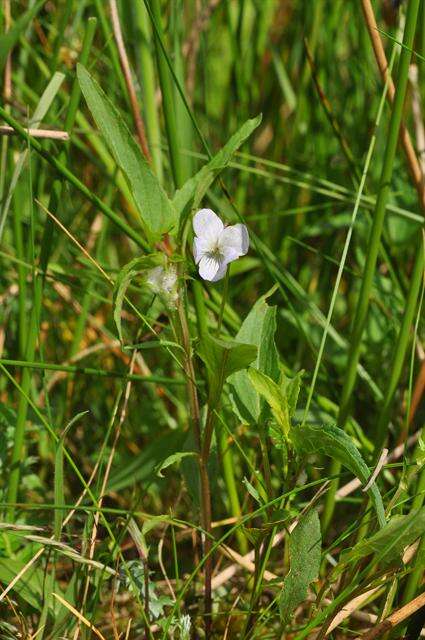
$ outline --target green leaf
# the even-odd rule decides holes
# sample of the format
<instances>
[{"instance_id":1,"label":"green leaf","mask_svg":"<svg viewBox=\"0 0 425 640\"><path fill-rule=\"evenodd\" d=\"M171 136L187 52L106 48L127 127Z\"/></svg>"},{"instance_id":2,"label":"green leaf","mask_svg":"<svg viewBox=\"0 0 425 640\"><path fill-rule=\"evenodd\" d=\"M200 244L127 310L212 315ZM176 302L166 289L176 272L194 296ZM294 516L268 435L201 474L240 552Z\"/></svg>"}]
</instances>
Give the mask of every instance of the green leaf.
<instances>
[{"instance_id":1,"label":"green leaf","mask_svg":"<svg viewBox=\"0 0 425 640\"><path fill-rule=\"evenodd\" d=\"M45 570L34 565L30 565L23 573L22 577L15 584L13 589L16 594L31 606L38 611L42 610L44 598L44 588L46 577ZM3 585L7 585L27 566L27 560L7 558L0 558L0 581ZM55 589L59 589L58 584ZM52 606L51 612L54 611Z\"/></svg>"},{"instance_id":2,"label":"green leaf","mask_svg":"<svg viewBox=\"0 0 425 640\"><path fill-rule=\"evenodd\" d=\"M406 547L411 544L425 533L425 506L419 509L415 509L407 515L394 515L388 523L374 535L369 538L358 543L345 557L346 562L354 561L376 553L376 560L383 565L387 565L401 558Z\"/></svg>"},{"instance_id":3,"label":"green leaf","mask_svg":"<svg viewBox=\"0 0 425 640\"><path fill-rule=\"evenodd\" d=\"M259 547L263 541L267 533L264 529L253 527L242 526L242 530L251 543L255 548Z\"/></svg>"},{"instance_id":4,"label":"green leaf","mask_svg":"<svg viewBox=\"0 0 425 640\"><path fill-rule=\"evenodd\" d=\"M5 34L0 36L0 73L3 71L7 56L10 51L17 42L22 33L28 26L31 21L41 9L45 1L46 0L39 0L15 21L11 29Z\"/></svg>"},{"instance_id":5,"label":"green leaf","mask_svg":"<svg viewBox=\"0 0 425 640\"><path fill-rule=\"evenodd\" d=\"M64 445L67 434L73 425L80 420L84 416L90 412L87 410L77 414L67 423L56 444L56 448L54 460L54 500L56 507L65 505L64 486ZM57 541L60 539L64 513L63 509L55 508L53 519L54 525L54 535Z\"/></svg>"},{"instance_id":6,"label":"green leaf","mask_svg":"<svg viewBox=\"0 0 425 640\"><path fill-rule=\"evenodd\" d=\"M179 217L190 203L193 207L197 207L208 189L214 180L224 168L226 168L231 160L233 155L259 125L262 118L261 114L254 118L246 121L217 154L194 176L185 183L182 188L177 191L173 199L173 204Z\"/></svg>"},{"instance_id":7,"label":"green leaf","mask_svg":"<svg viewBox=\"0 0 425 640\"><path fill-rule=\"evenodd\" d=\"M205 334L202 339L198 348L198 354L206 366L208 375L210 396L209 401L211 406L215 406L218 400L225 381L232 373L245 368L256 358L258 349L256 345L240 343L234 340L224 340L215 338L209 334Z\"/></svg>"},{"instance_id":8,"label":"green leaf","mask_svg":"<svg viewBox=\"0 0 425 640\"><path fill-rule=\"evenodd\" d=\"M301 387L302 377L305 371L299 371L292 379L283 374L283 371L281 374L281 387L285 395L288 409L289 415L292 418L295 413L297 406L300 391Z\"/></svg>"},{"instance_id":9,"label":"green leaf","mask_svg":"<svg viewBox=\"0 0 425 640\"><path fill-rule=\"evenodd\" d=\"M238 342L254 344L258 347L257 358L251 366L264 373L277 383L280 374L279 363L279 358L274 339L276 328L276 307L270 307L265 300L274 292L272 290L257 301L244 321L235 339ZM232 390L232 398L237 412L243 421L253 424L257 423L260 417L262 406L261 397L255 388L246 371L239 371L231 376L229 380Z\"/></svg>"},{"instance_id":10,"label":"green leaf","mask_svg":"<svg viewBox=\"0 0 425 640\"><path fill-rule=\"evenodd\" d=\"M122 308L127 289L133 279L147 270L159 265L165 258L160 254L153 254L151 255L138 257L132 260L122 268L118 274L114 287L113 296L113 315L120 341L123 343L123 339L121 317Z\"/></svg>"},{"instance_id":11,"label":"green leaf","mask_svg":"<svg viewBox=\"0 0 425 640\"><path fill-rule=\"evenodd\" d=\"M94 119L115 159L125 176L144 225L155 239L164 233L172 230L177 221L177 214L171 202L168 198L132 136L127 126L116 108L103 91L99 85L82 65L77 64L77 73L81 89Z\"/></svg>"},{"instance_id":12,"label":"green leaf","mask_svg":"<svg viewBox=\"0 0 425 640\"><path fill-rule=\"evenodd\" d=\"M242 481L248 492L254 499L259 505L263 505L264 503L261 499L260 495L259 493L246 477L244 477Z\"/></svg>"},{"instance_id":13,"label":"green leaf","mask_svg":"<svg viewBox=\"0 0 425 640\"><path fill-rule=\"evenodd\" d=\"M360 453L350 438L344 431L333 425L323 425L321 426L311 425L292 427L290 436L298 452L305 455L318 454L323 454L337 460L359 478L362 483L366 484L369 478L370 472ZM374 505L377 515L380 528L386 525L383 502L377 485L373 483L368 492Z\"/></svg>"},{"instance_id":14,"label":"green leaf","mask_svg":"<svg viewBox=\"0 0 425 640\"><path fill-rule=\"evenodd\" d=\"M177 452L167 457L161 464L157 470L157 476L164 479L164 476L162 472L163 470L184 458L189 457L196 457L197 453L193 451L188 451L184 452Z\"/></svg>"},{"instance_id":15,"label":"green leaf","mask_svg":"<svg viewBox=\"0 0 425 640\"><path fill-rule=\"evenodd\" d=\"M321 558L321 535L319 518L316 510L312 510L300 517L299 522L290 535L289 540L290 570L284 580L279 600L279 606L282 622L286 624L295 608L306 599L308 586L318 578Z\"/></svg>"},{"instance_id":16,"label":"green leaf","mask_svg":"<svg viewBox=\"0 0 425 640\"><path fill-rule=\"evenodd\" d=\"M289 408L286 396L281 387L268 376L256 369L250 368L248 374L250 380L256 392L262 396L270 407L273 415L276 421L281 428L285 436L288 437L291 425L290 420Z\"/></svg>"}]
</instances>

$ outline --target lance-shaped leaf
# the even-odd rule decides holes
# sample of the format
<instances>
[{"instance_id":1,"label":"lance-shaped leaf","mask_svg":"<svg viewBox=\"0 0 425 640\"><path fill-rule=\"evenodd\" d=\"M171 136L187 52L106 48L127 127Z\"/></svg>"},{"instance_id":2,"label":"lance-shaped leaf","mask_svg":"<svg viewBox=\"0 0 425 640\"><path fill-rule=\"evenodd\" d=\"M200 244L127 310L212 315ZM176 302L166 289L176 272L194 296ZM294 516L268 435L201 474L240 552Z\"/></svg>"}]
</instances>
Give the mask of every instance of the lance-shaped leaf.
<instances>
[{"instance_id":1,"label":"lance-shaped leaf","mask_svg":"<svg viewBox=\"0 0 425 640\"><path fill-rule=\"evenodd\" d=\"M336 460L358 477L365 486L369 478L370 472L359 451L351 439L344 431L333 425L307 425L296 426L291 429L290 436L293 443L299 453L308 455L315 454L323 454ZM374 481L368 491L377 514L378 522L380 527L385 526L386 522L383 503L378 487Z\"/></svg>"},{"instance_id":2,"label":"lance-shaped leaf","mask_svg":"<svg viewBox=\"0 0 425 640\"><path fill-rule=\"evenodd\" d=\"M189 457L195 457L199 454L193 451L186 451L182 452L177 452L167 457L159 466L157 470L157 476L164 479L163 470L176 463L178 463L183 459Z\"/></svg>"},{"instance_id":3,"label":"lance-shaped leaf","mask_svg":"<svg viewBox=\"0 0 425 640\"><path fill-rule=\"evenodd\" d=\"M94 120L102 134L118 165L123 172L127 181L144 226L153 238L157 238L162 234L171 230L177 222L177 215L175 209L162 188L120 114L96 81L82 65L78 63L77 72L80 86Z\"/></svg>"},{"instance_id":4,"label":"lance-shaped leaf","mask_svg":"<svg viewBox=\"0 0 425 640\"><path fill-rule=\"evenodd\" d=\"M239 342L253 344L258 347L257 357L251 366L269 376L274 382L278 381L280 376L279 359L274 339L276 328L276 307L269 306L266 301L272 291L259 299L243 322L235 340ZM246 371L242 370L232 375L229 380L232 390L232 398L237 412L243 421L253 424L259 421L263 403L260 395L251 381Z\"/></svg>"},{"instance_id":5,"label":"lance-shaped leaf","mask_svg":"<svg viewBox=\"0 0 425 640\"><path fill-rule=\"evenodd\" d=\"M209 401L211 406L215 406L218 401L222 388L227 378L233 373L249 366L255 359L257 355L257 346L249 344L240 343L233 340L224 340L215 338L209 334L205 334L202 338L201 342L198 348L198 354L203 361L207 369L209 385Z\"/></svg>"},{"instance_id":6,"label":"lance-shaped leaf","mask_svg":"<svg viewBox=\"0 0 425 640\"><path fill-rule=\"evenodd\" d=\"M234 154L260 124L262 118L261 114L254 118L246 121L217 154L194 176L185 183L182 188L177 190L173 199L173 205L179 217L190 203L195 209L199 204L208 189L214 180L223 169L227 167Z\"/></svg>"},{"instance_id":7,"label":"lance-shaped leaf","mask_svg":"<svg viewBox=\"0 0 425 640\"><path fill-rule=\"evenodd\" d=\"M396 560L400 560L406 547L411 544L425 533L425 507L413 510L408 515L394 515L388 523L376 533L368 539L361 541L343 557L345 560L344 565L348 562L354 561L373 554L375 557L375 561L383 565L388 565Z\"/></svg>"},{"instance_id":8,"label":"lance-shaped leaf","mask_svg":"<svg viewBox=\"0 0 425 640\"><path fill-rule=\"evenodd\" d=\"M258 370L251 368L248 372L248 376L256 392L265 399L271 410L274 418L283 431L287 437L290 429L290 422L289 409L286 397L281 388L277 383L273 381L270 377Z\"/></svg>"},{"instance_id":9,"label":"lance-shaped leaf","mask_svg":"<svg viewBox=\"0 0 425 640\"><path fill-rule=\"evenodd\" d=\"M320 566L321 552L321 535L319 518L316 510L312 510L300 517L299 522L290 535L289 540L290 568L289 572L285 578L279 600L279 606L282 622L286 624L295 608L306 599L309 585L318 578Z\"/></svg>"},{"instance_id":10,"label":"lance-shaped leaf","mask_svg":"<svg viewBox=\"0 0 425 640\"><path fill-rule=\"evenodd\" d=\"M11 584L16 578L18 574L22 577L14 583L13 590L17 596L36 610L41 612L45 596L45 580L46 576L43 568L28 564L30 557L28 554L32 547L28 544L24 550L15 558L5 557L0 559L0 580L2 584L7 585ZM53 604L49 609L49 613L53 613ZM36 548L32 548L33 555ZM58 591L58 584L56 588Z\"/></svg>"},{"instance_id":11,"label":"lance-shaped leaf","mask_svg":"<svg viewBox=\"0 0 425 640\"><path fill-rule=\"evenodd\" d=\"M295 411L300 388L302 372L300 372L293 378L288 378L282 373L278 384L267 375L260 371L250 367L248 372L248 376L256 392L265 399L271 410L274 418L280 428L285 439L290 439L291 420Z\"/></svg>"}]
</instances>

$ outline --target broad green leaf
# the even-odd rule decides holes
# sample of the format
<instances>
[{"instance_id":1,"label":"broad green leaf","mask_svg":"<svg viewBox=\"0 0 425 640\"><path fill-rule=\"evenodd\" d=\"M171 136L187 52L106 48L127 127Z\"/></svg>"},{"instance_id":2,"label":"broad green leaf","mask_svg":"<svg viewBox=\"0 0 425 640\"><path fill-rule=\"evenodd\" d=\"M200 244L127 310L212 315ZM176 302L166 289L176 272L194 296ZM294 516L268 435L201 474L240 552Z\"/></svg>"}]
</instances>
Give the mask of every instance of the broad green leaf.
<instances>
[{"instance_id":1,"label":"broad green leaf","mask_svg":"<svg viewBox=\"0 0 425 640\"><path fill-rule=\"evenodd\" d=\"M46 576L45 571L36 565L31 565L23 574L21 579L17 581L12 590L21 598L35 609L41 611L44 599L44 588ZM6 587L27 564L26 560L14 558L0 558L0 582ZM59 585L56 585L57 590Z\"/></svg>"},{"instance_id":2,"label":"broad green leaf","mask_svg":"<svg viewBox=\"0 0 425 640\"><path fill-rule=\"evenodd\" d=\"M238 342L254 344L258 347L257 357L251 366L261 371L277 382L280 376L279 359L274 339L276 328L276 307L271 307L265 301L272 291L259 299L243 322L239 331L235 338ZM251 381L246 371L242 370L232 375L229 380L232 390L232 399L240 418L248 423L255 423L259 420L262 408L261 398Z\"/></svg>"},{"instance_id":3,"label":"broad green leaf","mask_svg":"<svg viewBox=\"0 0 425 640\"><path fill-rule=\"evenodd\" d=\"M321 558L321 535L319 518L316 510L312 510L301 516L297 525L289 536L290 570L284 580L279 600L279 606L282 622L286 624L295 608L306 599L308 586L318 578Z\"/></svg>"},{"instance_id":4,"label":"broad green leaf","mask_svg":"<svg viewBox=\"0 0 425 640\"><path fill-rule=\"evenodd\" d=\"M247 373L248 380L252 383L253 393L256 393L266 401L270 408L277 424L285 441L290 437L291 420L295 412L301 383L302 372L297 373L293 378L288 378L281 370L279 383L277 383L270 377L261 371L254 368L250 367Z\"/></svg>"},{"instance_id":5,"label":"broad green leaf","mask_svg":"<svg viewBox=\"0 0 425 640\"><path fill-rule=\"evenodd\" d=\"M121 269L117 277L114 288L113 297L113 314L120 341L123 342L121 315L123 303L128 287L133 279L147 270L159 265L163 259L162 254L153 254L151 255L138 257L132 260Z\"/></svg>"},{"instance_id":6,"label":"broad green leaf","mask_svg":"<svg viewBox=\"0 0 425 640\"><path fill-rule=\"evenodd\" d=\"M276 421L281 428L285 436L288 437L291 425L290 418L289 409L286 396L281 387L268 376L256 369L250 368L248 371L248 376L256 392L264 398L269 406Z\"/></svg>"},{"instance_id":7,"label":"broad green leaf","mask_svg":"<svg viewBox=\"0 0 425 640\"><path fill-rule=\"evenodd\" d=\"M158 477L164 478L162 471L168 467L174 464L184 458L189 457L195 457L199 454L193 451L187 451L185 452L177 452L169 456L162 462L157 471Z\"/></svg>"},{"instance_id":8,"label":"broad green leaf","mask_svg":"<svg viewBox=\"0 0 425 640\"><path fill-rule=\"evenodd\" d=\"M171 230L176 225L177 219L176 211L159 183L121 116L116 108L106 95L99 85L82 65L77 64L77 73L81 89L93 117L117 163L125 175L144 225L155 239L162 234Z\"/></svg>"},{"instance_id":9,"label":"broad green leaf","mask_svg":"<svg viewBox=\"0 0 425 640\"><path fill-rule=\"evenodd\" d=\"M374 554L376 560L385 565L389 564L401 558L405 548L424 534L425 534L425 506L414 510L406 515L394 515L388 523L374 535L369 538L358 543L345 557L346 562L354 561L367 556Z\"/></svg>"},{"instance_id":10,"label":"broad green leaf","mask_svg":"<svg viewBox=\"0 0 425 640\"><path fill-rule=\"evenodd\" d=\"M333 425L305 425L293 427L290 434L292 442L299 453L308 455L315 454L323 454L337 460L359 478L362 483L366 484L369 478L370 472L360 453L349 436L344 431ZM380 528L385 526L386 522L383 503L377 484L373 483L368 492L374 505L377 515Z\"/></svg>"},{"instance_id":11,"label":"broad green leaf","mask_svg":"<svg viewBox=\"0 0 425 640\"><path fill-rule=\"evenodd\" d=\"M23 14L15 21L11 29L5 34L0 36L0 72L2 72L4 68L8 54L26 28L27 28L31 21L41 9L45 1L46 0L40 0L35 3Z\"/></svg>"},{"instance_id":12,"label":"broad green leaf","mask_svg":"<svg viewBox=\"0 0 425 640\"><path fill-rule=\"evenodd\" d=\"M240 343L233 340L224 340L215 338L208 334L203 336L198 349L198 353L207 368L209 382L210 404L215 406L219 398L223 386L226 380L232 373L245 368L255 360L258 350L256 345Z\"/></svg>"},{"instance_id":13,"label":"broad green leaf","mask_svg":"<svg viewBox=\"0 0 425 640\"><path fill-rule=\"evenodd\" d=\"M261 114L254 118L246 121L217 154L194 176L185 183L182 188L177 191L173 199L173 204L178 215L181 216L187 205L192 204L193 207L197 207L208 189L214 180L219 174L230 162L234 154L260 124L262 118Z\"/></svg>"}]
</instances>

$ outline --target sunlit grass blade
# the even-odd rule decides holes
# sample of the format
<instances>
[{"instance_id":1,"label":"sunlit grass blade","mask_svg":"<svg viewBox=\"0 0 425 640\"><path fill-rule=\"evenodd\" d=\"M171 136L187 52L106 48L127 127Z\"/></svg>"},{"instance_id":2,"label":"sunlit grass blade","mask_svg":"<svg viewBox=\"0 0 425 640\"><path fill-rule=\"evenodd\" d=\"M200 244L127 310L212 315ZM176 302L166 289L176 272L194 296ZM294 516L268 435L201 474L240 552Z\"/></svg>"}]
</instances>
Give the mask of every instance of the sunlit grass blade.
<instances>
[{"instance_id":1,"label":"sunlit grass blade","mask_svg":"<svg viewBox=\"0 0 425 640\"><path fill-rule=\"evenodd\" d=\"M370 297L385 217L386 207L390 192L394 163L408 80L408 74L411 55L409 50L412 46L415 33L419 6L419 0L409 0L403 43L407 46L401 52L397 75L395 96L388 129L388 136L385 150L377 200L373 216L372 226L369 237L362 283L352 324L352 332L350 338L350 350L348 356L346 373L341 394L338 426L344 428L350 412L352 396L357 378L357 365L359 360L363 334L369 307ZM331 490L327 494L323 523L324 529L329 526L335 503L335 495L338 483L333 482ZM334 464L330 470L331 474L338 473L340 465Z\"/></svg>"}]
</instances>

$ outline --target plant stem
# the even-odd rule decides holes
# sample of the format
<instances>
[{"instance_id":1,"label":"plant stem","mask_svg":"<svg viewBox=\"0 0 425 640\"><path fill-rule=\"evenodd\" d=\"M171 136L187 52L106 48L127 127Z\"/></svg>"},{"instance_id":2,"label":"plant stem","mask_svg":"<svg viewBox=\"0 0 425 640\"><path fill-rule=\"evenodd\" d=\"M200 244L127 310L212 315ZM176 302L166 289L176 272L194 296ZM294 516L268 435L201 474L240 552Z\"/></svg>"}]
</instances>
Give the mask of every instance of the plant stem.
<instances>
[{"instance_id":1,"label":"plant stem","mask_svg":"<svg viewBox=\"0 0 425 640\"><path fill-rule=\"evenodd\" d=\"M230 504L232 516L239 519L242 513L235 478L233 453L228 445L225 430L221 424L217 428L218 441L221 452L221 457L223 468L223 473ZM201 339L208 330L208 322L203 292L203 288L200 282L194 281L192 284L192 290L197 320L198 332ZM248 550L246 537L239 528L236 533L240 554L246 554Z\"/></svg>"},{"instance_id":2,"label":"plant stem","mask_svg":"<svg viewBox=\"0 0 425 640\"><path fill-rule=\"evenodd\" d=\"M387 98L391 104L394 100L395 90L394 82L391 77L391 70L389 67L382 42L381 36L378 29L371 0L361 0L363 13L366 25L373 49L376 60L383 80L388 83ZM419 201L423 209L425 207L425 195L424 182L420 165L408 131L402 121L400 128L400 136L410 173L418 193Z\"/></svg>"},{"instance_id":3,"label":"plant stem","mask_svg":"<svg viewBox=\"0 0 425 640\"><path fill-rule=\"evenodd\" d=\"M220 336L224 312L227 299L228 295L229 281L230 263L225 274L225 276L223 289L220 307L217 328L217 336Z\"/></svg>"},{"instance_id":4,"label":"plant stem","mask_svg":"<svg viewBox=\"0 0 425 640\"><path fill-rule=\"evenodd\" d=\"M131 71L122 33L117 4L116 0L109 0L110 11L114 34L116 42L122 70L126 85L136 131L140 147L147 161L151 162L151 157L147 142L144 124L141 114L141 110L138 103L136 93L132 79Z\"/></svg>"},{"instance_id":5,"label":"plant stem","mask_svg":"<svg viewBox=\"0 0 425 640\"><path fill-rule=\"evenodd\" d=\"M208 469L209 446L205 446L208 442L208 438L204 439L204 445L202 442L200 412L191 350L190 337L186 311L187 307L187 297L186 288L182 287L185 306L184 310L182 300L179 301L178 311L182 335L183 347L185 351L185 363L187 374L187 382L191 416L195 439L199 453L199 468L201 487L201 511L202 525L205 532L204 557L206 555L204 597L205 631L206 638L210 638L212 625L211 614L212 609L211 586L212 571L211 542L211 496ZM175 187L180 188L187 177L180 152L180 138L177 126L174 102L175 96L171 82L171 72L180 90L180 85L171 67L164 48L164 34L162 25L160 0L145 0L145 5L153 22L160 83L163 100L163 106L166 130L170 153L170 159ZM205 429L205 437L212 429L212 416L209 421ZM205 325L205 317L198 319L198 325ZM187 104L183 95L183 102Z\"/></svg>"},{"instance_id":6,"label":"plant stem","mask_svg":"<svg viewBox=\"0 0 425 640\"><path fill-rule=\"evenodd\" d=\"M265 483L268 495L266 499L271 500L273 499L272 477L269 454L269 448L267 440L267 427L262 423L257 425L258 429L261 451L263 462L263 467Z\"/></svg>"},{"instance_id":7,"label":"plant stem","mask_svg":"<svg viewBox=\"0 0 425 640\"><path fill-rule=\"evenodd\" d=\"M330 328L334 309L336 304L339 288L347 258L349 248L363 193L376 142L376 132L371 138L358 188L356 199L351 218L350 226L345 239L334 287L332 293L331 300L321 341L310 387L305 407L303 418L303 425L306 420L313 396L319 371L323 356L326 342ZM375 121L375 132L378 128L381 120L385 100L386 87L384 87ZM394 47L390 62L391 69L396 55Z\"/></svg>"},{"instance_id":8,"label":"plant stem","mask_svg":"<svg viewBox=\"0 0 425 640\"><path fill-rule=\"evenodd\" d=\"M420 238L410 282L409 290L402 321L398 335L393 357L390 376L387 384L387 388L376 428L375 447L375 458L380 455L381 448L384 444L386 439L391 410L393 403L396 390L401 375L409 340L411 326L413 321L418 297L420 291L424 273L424 259L423 240Z\"/></svg>"},{"instance_id":9,"label":"plant stem","mask_svg":"<svg viewBox=\"0 0 425 640\"><path fill-rule=\"evenodd\" d=\"M217 424L216 428L219 443L225 483L230 505L232 516L239 520L242 514L234 471L234 460L232 452L230 448L227 435L225 430L221 424ZM238 529L236 532L236 536L238 543L240 554L245 555L248 551L247 540L242 530Z\"/></svg>"},{"instance_id":10,"label":"plant stem","mask_svg":"<svg viewBox=\"0 0 425 640\"><path fill-rule=\"evenodd\" d=\"M180 157L180 143L176 121L174 102L174 92L171 83L170 73L164 52L158 40L164 41L164 36L162 24L160 3L159 0L150 0L150 6L155 26L155 41L159 75L161 90L163 98L163 107L167 137L170 150L170 158L172 171L175 187L180 188L184 182L185 178L182 163Z\"/></svg>"},{"instance_id":11,"label":"plant stem","mask_svg":"<svg viewBox=\"0 0 425 640\"><path fill-rule=\"evenodd\" d=\"M201 521L205 533L204 556L207 556L204 572L204 600L205 630L206 638L210 638L211 628L212 594L211 583L212 576L211 537L212 526L211 505L211 495L208 471L208 461L209 451L204 455L205 442L202 442L200 409L195 379L195 374L191 350L189 329L182 299L180 299L178 305L178 314L180 322L182 346L185 352L185 368L187 372L187 386L189 399L191 419L195 441L199 454L198 458L201 489ZM186 289L182 286L181 298L186 298ZM205 426L205 433L212 428ZM207 416L207 426L209 421Z\"/></svg>"},{"instance_id":12,"label":"plant stem","mask_svg":"<svg viewBox=\"0 0 425 640\"><path fill-rule=\"evenodd\" d=\"M402 600L402 604L406 604L412 600L415 597L418 586L423 575L424 569L423 563L425 555L425 535L422 535L416 554L415 563L412 572L409 574L403 594ZM422 508L425 496L425 467L420 471L415 493L415 497L412 503L412 510Z\"/></svg>"},{"instance_id":13,"label":"plant stem","mask_svg":"<svg viewBox=\"0 0 425 640\"><path fill-rule=\"evenodd\" d=\"M148 15L142 1L136 1L131 4L131 9L134 13L134 28L137 38L135 48L137 67L140 77L145 110L146 127L151 151L153 167L160 183L163 183L163 176L161 142L161 135L158 112L155 97L155 84L154 63L151 50L152 36Z\"/></svg>"},{"instance_id":14,"label":"plant stem","mask_svg":"<svg viewBox=\"0 0 425 640\"><path fill-rule=\"evenodd\" d=\"M242 636L242 640L245 640L250 631L253 627L256 615L255 611L261 595L261 590L263 578L273 545L274 538L278 530L278 526L274 526L262 544L262 551L256 554L255 563L256 570L254 578L254 584L249 605L247 618Z\"/></svg>"},{"instance_id":15,"label":"plant stem","mask_svg":"<svg viewBox=\"0 0 425 640\"><path fill-rule=\"evenodd\" d=\"M373 281L385 216L386 206L390 192L392 174L408 81L408 74L420 0L410 0L407 7L407 13L403 41L403 46L400 56L396 86L396 91L392 108L382 170L371 230L370 231L362 282L353 321L346 373L341 396L338 419L337 423L340 428L345 428L350 411L352 396L356 381L363 334L367 318ZM325 532L331 521L335 505L335 496L338 485L338 480L333 480L326 497L323 516L322 528ZM334 475L340 473L341 464L333 460L329 474Z\"/></svg>"},{"instance_id":16,"label":"plant stem","mask_svg":"<svg viewBox=\"0 0 425 640\"><path fill-rule=\"evenodd\" d=\"M109 22L105 10L106 6L107 6L104 0L94 0L100 24L100 25L113 67L114 75L117 79L121 87L121 92L129 105L129 102L125 81L121 69L119 59L113 35L109 27Z\"/></svg>"},{"instance_id":17,"label":"plant stem","mask_svg":"<svg viewBox=\"0 0 425 640\"><path fill-rule=\"evenodd\" d=\"M197 321L197 325L199 336L202 338L208 330L208 322L204 298L203 295L203 289L201 283L198 281L194 281L192 284L192 289Z\"/></svg>"},{"instance_id":18,"label":"plant stem","mask_svg":"<svg viewBox=\"0 0 425 640\"><path fill-rule=\"evenodd\" d=\"M23 358L25 353L26 339L26 322L27 318L26 305L26 293L27 289L26 276L26 268L20 261L17 266L18 276L18 283L19 291L18 295L19 305L19 319L18 323L19 339L19 357ZM25 256L23 236L23 227L22 214L21 195L20 191L15 189L13 196L14 200L14 237L17 257L21 261L25 260Z\"/></svg>"}]
</instances>

